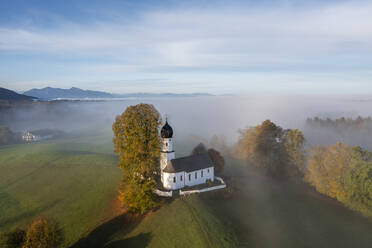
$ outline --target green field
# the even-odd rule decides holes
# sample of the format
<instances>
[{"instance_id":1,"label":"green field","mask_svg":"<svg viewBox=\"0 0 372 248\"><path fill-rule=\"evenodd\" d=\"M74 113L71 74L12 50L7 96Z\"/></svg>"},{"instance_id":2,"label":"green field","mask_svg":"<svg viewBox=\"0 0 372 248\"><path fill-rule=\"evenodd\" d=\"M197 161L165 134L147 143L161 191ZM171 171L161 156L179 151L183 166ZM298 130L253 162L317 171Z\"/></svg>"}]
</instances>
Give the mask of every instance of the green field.
<instances>
[{"instance_id":1,"label":"green field","mask_svg":"<svg viewBox=\"0 0 372 248\"><path fill-rule=\"evenodd\" d=\"M56 141L46 141L29 144L6 146L0 147L0 231L8 230L15 227L26 225L34 216L41 215L54 218L60 223L66 234L66 247L80 238L83 234L88 232L104 218L109 204L115 196L115 190L120 179L120 170L116 167L117 159L112 153L111 141L108 135L92 137L64 139Z\"/></svg>"},{"instance_id":2,"label":"green field","mask_svg":"<svg viewBox=\"0 0 372 248\"><path fill-rule=\"evenodd\" d=\"M113 154L110 133L89 137L71 138L18 145L0 147L0 231L6 231L16 227L26 226L35 216L42 215L56 219L64 230L66 238L64 247L195 247L358 247L372 247L372 221L315 192L306 186L296 186L283 182L276 182L261 176L252 169L245 169L240 162L229 158L225 172L227 180L233 183L235 190L231 197L225 198L218 194L212 193L179 198L166 202L163 206L143 217L130 218L125 213L114 217L112 211L121 172L116 166L117 159ZM183 145L184 155L190 147Z\"/></svg>"}]
</instances>

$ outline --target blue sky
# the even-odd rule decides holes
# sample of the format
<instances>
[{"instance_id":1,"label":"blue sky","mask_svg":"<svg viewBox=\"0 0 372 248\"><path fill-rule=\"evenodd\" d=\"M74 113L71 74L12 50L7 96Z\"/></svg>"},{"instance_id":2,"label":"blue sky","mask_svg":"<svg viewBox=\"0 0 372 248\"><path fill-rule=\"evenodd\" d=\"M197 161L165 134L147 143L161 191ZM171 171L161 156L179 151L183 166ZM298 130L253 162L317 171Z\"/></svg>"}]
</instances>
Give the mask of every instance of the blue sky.
<instances>
[{"instance_id":1,"label":"blue sky","mask_svg":"<svg viewBox=\"0 0 372 248\"><path fill-rule=\"evenodd\" d=\"M170 1L147 1L143 0L129 1L67 0L63 1L19 0L1 0L0 5L0 86L19 91L48 86L64 88L77 87L119 93L142 92L207 92L217 94L245 94L256 93L283 94L347 94L372 93L372 4L367 1L292 1L288 0L240 1Z\"/></svg>"}]
</instances>

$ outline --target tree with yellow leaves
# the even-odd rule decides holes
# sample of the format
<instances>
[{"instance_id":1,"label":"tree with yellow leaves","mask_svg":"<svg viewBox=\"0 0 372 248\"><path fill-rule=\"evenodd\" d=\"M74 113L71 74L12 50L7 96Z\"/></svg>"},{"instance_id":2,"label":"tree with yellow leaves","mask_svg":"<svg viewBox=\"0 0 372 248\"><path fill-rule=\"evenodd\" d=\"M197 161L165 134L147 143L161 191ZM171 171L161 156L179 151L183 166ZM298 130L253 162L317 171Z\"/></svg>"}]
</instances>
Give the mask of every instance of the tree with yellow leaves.
<instances>
[{"instance_id":1,"label":"tree with yellow leaves","mask_svg":"<svg viewBox=\"0 0 372 248\"><path fill-rule=\"evenodd\" d=\"M62 243L63 239L63 235L62 231L58 226L56 222L49 220L45 218L36 218L27 230L25 242L21 248L59 248Z\"/></svg>"},{"instance_id":2,"label":"tree with yellow leaves","mask_svg":"<svg viewBox=\"0 0 372 248\"><path fill-rule=\"evenodd\" d=\"M153 105L147 104L140 104L133 106L129 106L121 115L116 117L113 127L114 139L113 137L114 152L119 155L119 163L118 165L121 169L123 174L119 197L125 207L127 207L130 211L142 213L156 206L156 201L153 192L155 185L155 177L159 169L159 155L160 141L158 133L158 129L161 123L160 115Z\"/></svg>"}]
</instances>

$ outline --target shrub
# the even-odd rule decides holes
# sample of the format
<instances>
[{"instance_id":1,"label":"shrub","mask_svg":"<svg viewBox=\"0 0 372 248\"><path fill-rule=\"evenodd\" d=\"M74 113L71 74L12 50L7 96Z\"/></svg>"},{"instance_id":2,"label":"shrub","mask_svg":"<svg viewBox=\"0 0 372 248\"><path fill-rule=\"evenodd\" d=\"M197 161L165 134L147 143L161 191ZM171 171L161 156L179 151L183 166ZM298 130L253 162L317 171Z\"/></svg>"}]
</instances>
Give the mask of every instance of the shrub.
<instances>
[{"instance_id":1,"label":"shrub","mask_svg":"<svg viewBox=\"0 0 372 248\"><path fill-rule=\"evenodd\" d=\"M5 233L2 235L1 236L1 243L0 241L1 247L8 248L21 248L25 241L26 236L26 232L24 230L18 229L13 230L13 231Z\"/></svg>"},{"instance_id":2,"label":"shrub","mask_svg":"<svg viewBox=\"0 0 372 248\"><path fill-rule=\"evenodd\" d=\"M36 218L33 222L27 231L26 238L23 248L56 248L60 246L63 241L63 237L62 230L58 226L56 222L43 218Z\"/></svg>"}]
</instances>

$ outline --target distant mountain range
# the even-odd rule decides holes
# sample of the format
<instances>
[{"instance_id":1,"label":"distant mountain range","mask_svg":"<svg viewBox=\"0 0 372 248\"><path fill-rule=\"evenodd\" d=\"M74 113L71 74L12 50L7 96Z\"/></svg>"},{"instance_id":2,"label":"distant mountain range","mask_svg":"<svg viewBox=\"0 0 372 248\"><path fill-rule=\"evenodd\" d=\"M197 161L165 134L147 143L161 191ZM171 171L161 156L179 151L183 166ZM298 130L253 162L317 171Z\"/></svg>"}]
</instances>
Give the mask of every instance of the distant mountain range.
<instances>
[{"instance_id":1,"label":"distant mountain range","mask_svg":"<svg viewBox=\"0 0 372 248\"><path fill-rule=\"evenodd\" d=\"M46 100L63 99L84 99L88 98L93 99L101 98L99 99L116 98L136 98L157 97L184 97L207 96L212 96L214 95L203 93L180 94L170 93L140 93L118 94L113 94L105 92L98 91L84 90L74 87L67 89L55 88L49 87L39 89L32 89L28 91L24 92L25 95L35 97Z\"/></svg>"},{"instance_id":2,"label":"distant mountain range","mask_svg":"<svg viewBox=\"0 0 372 248\"><path fill-rule=\"evenodd\" d=\"M51 100L61 98L66 99L70 99L91 98L112 98L113 96L112 94L104 92L87 90L83 90L75 87L73 87L69 89L63 89L59 88L45 87L47 88L37 89L32 89L25 92L24 93L25 95L40 98L38 99Z\"/></svg>"},{"instance_id":3,"label":"distant mountain range","mask_svg":"<svg viewBox=\"0 0 372 248\"><path fill-rule=\"evenodd\" d=\"M30 96L29 96L21 94L15 92L4 88L0 88L0 100L11 101L9 102L22 101L32 101L37 98Z\"/></svg>"}]
</instances>

